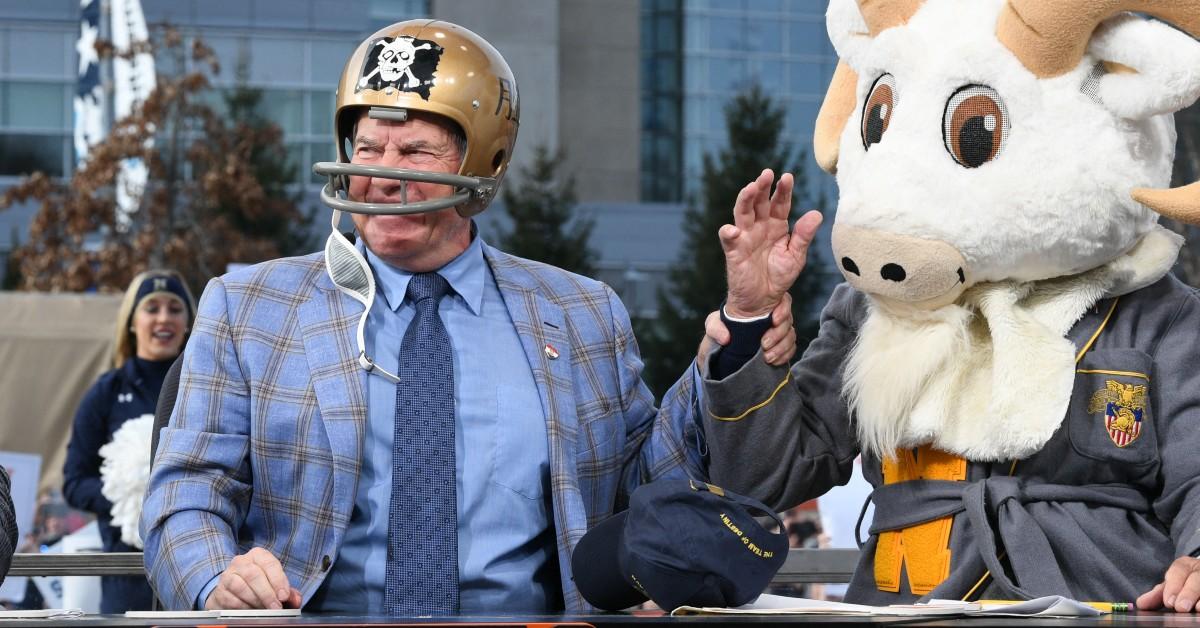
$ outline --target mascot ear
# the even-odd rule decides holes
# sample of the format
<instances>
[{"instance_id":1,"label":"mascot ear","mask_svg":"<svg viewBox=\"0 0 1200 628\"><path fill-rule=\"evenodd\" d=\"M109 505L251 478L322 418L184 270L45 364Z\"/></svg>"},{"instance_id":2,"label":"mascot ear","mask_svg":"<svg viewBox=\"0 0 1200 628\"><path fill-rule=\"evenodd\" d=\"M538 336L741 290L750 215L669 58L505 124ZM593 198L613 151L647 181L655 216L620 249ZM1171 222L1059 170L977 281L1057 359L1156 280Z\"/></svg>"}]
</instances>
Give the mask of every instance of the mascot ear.
<instances>
[{"instance_id":1,"label":"mascot ear","mask_svg":"<svg viewBox=\"0 0 1200 628\"><path fill-rule=\"evenodd\" d=\"M1187 107L1200 97L1200 42L1164 23L1125 14L1105 21L1096 31L1088 46L1088 53L1103 64L1105 71L1088 81L1096 81L1094 94L1102 105L1115 115L1127 119L1140 120L1163 114L1173 113Z\"/></svg>"},{"instance_id":2,"label":"mascot ear","mask_svg":"<svg viewBox=\"0 0 1200 628\"><path fill-rule=\"evenodd\" d=\"M874 37L884 30L906 23L921 6L924 0L831 0L827 12L827 27L829 36L839 56L839 61L817 119L814 134L814 155L821 168L831 174L836 174L840 137L856 106L857 68L861 68L863 59Z\"/></svg>"},{"instance_id":3,"label":"mascot ear","mask_svg":"<svg viewBox=\"0 0 1200 628\"><path fill-rule=\"evenodd\" d=\"M873 36L855 0L831 0L827 10L826 22L828 33L840 60L852 68L860 67L861 59Z\"/></svg>"}]
</instances>

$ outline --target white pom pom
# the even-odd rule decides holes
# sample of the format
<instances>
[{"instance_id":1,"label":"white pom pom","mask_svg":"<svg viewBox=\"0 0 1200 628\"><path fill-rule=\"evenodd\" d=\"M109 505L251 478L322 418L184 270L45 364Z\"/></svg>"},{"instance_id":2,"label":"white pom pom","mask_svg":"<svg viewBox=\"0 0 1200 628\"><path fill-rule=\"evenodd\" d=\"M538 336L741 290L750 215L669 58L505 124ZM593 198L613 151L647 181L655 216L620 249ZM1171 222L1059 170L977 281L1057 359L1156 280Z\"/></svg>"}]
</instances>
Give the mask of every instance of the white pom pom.
<instances>
[{"instance_id":1,"label":"white pom pom","mask_svg":"<svg viewBox=\"0 0 1200 628\"><path fill-rule=\"evenodd\" d=\"M114 434L112 441L101 447L99 453L102 459L101 469L102 493L112 504L111 515L111 524L121 530L121 541L140 550L144 546L139 533L139 521L151 465L151 444L154 415L145 414L139 417L127 420Z\"/></svg>"}]
</instances>

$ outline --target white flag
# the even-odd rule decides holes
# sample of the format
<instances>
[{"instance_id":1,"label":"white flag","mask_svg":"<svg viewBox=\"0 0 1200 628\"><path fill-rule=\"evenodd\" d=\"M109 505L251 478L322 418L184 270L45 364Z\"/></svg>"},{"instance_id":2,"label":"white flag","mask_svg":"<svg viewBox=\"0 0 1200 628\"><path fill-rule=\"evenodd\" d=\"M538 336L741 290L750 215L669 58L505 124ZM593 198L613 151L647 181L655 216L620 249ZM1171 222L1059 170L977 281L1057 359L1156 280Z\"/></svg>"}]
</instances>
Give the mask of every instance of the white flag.
<instances>
[{"instance_id":1,"label":"white flag","mask_svg":"<svg viewBox=\"0 0 1200 628\"><path fill-rule=\"evenodd\" d=\"M156 79L153 56L144 52L127 59L118 57L113 60L114 119L119 120L129 115L154 90ZM149 37L140 0L109 0L112 42L117 52L127 52L133 43L148 41ZM119 229L128 228L132 215L138 210L148 177L148 169L141 159L128 159L123 162L116 186L118 210L117 223Z\"/></svg>"}]
</instances>

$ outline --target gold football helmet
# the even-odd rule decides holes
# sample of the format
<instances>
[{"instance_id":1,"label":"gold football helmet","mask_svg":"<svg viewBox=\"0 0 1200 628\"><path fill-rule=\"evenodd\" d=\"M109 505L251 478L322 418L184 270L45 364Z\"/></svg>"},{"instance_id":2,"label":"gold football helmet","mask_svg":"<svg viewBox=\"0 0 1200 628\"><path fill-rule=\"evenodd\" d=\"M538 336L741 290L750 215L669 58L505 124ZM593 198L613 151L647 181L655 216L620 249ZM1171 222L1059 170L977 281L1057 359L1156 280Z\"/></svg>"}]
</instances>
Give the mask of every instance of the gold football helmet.
<instances>
[{"instance_id":1,"label":"gold football helmet","mask_svg":"<svg viewBox=\"0 0 1200 628\"><path fill-rule=\"evenodd\" d=\"M516 139L519 116L519 98L513 74L502 56L486 41L469 30L446 21L408 20L381 29L359 45L345 66L337 89L334 122L338 162L319 162L312 167L315 173L330 177L321 194L322 201L337 210L370 214L411 214L455 207L464 218L482 212L493 198L507 168ZM453 174L354 164L350 163L354 126L364 108L372 118L404 120L410 110L440 115L456 124L465 136L465 148L459 173ZM349 175L389 178L401 181L401 203L371 203L352 201L346 197ZM454 193L447 197L410 203L406 202L408 181L430 182L454 186Z\"/></svg>"}]
</instances>

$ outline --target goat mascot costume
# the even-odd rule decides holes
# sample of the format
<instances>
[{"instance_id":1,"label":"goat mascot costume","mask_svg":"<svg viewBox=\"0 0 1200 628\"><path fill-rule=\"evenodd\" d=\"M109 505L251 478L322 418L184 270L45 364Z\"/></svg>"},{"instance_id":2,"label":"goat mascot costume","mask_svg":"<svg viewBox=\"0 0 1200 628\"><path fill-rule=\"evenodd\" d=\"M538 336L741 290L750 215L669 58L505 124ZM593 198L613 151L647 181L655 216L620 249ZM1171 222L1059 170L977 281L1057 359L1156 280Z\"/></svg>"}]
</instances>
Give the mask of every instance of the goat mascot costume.
<instances>
[{"instance_id":1,"label":"goat mascot costume","mask_svg":"<svg viewBox=\"0 0 1200 628\"><path fill-rule=\"evenodd\" d=\"M816 158L837 177L840 195L832 237L834 256L846 279L823 310L819 335L790 370L754 360L725 379L705 381L711 405L705 421L714 482L784 509L846 482L860 452L875 511L846 600L872 604L902 603L921 598L1029 598L1057 593L1083 600L1132 600L1162 582L1169 567L1200 551L1200 295L1169 274L1183 240L1158 224L1159 216L1200 224L1200 183L1169 190L1175 142L1173 115L1200 96L1199 0L831 0L828 31L841 59L816 125Z\"/></svg>"}]
</instances>

